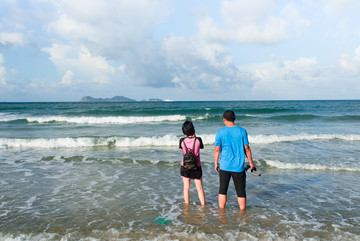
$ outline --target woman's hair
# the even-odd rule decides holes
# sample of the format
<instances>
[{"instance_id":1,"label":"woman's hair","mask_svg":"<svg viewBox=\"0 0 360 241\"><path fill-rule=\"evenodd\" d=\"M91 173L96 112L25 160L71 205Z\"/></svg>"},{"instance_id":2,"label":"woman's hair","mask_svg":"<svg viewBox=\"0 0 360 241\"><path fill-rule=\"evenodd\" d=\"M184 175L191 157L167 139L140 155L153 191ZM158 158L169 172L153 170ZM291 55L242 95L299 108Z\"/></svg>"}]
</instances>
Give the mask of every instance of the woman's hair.
<instances>
[{"instance_id":1,"label":"woman's hair","mask_svg":"<svg viewBox=\"0 0 360 241\"><path fill-rule=\"evenodd\" d=\"M228 121L234 122L235 120L235 113L233 111L229 110L228 110L224 112L223 117L224 118Z\"/></svg>"},{"instance_id":2,"label":"woman's hair","mask_svg":"<svg viewBox=\"0 0 360 241\"><path fill-rule=\"evenodd\" d=\"M195 129L192 122L187 120L187 121L184 122L182 128L183 133L187 136L191 136L195 134Z\"/></svg>"}]
</instances>

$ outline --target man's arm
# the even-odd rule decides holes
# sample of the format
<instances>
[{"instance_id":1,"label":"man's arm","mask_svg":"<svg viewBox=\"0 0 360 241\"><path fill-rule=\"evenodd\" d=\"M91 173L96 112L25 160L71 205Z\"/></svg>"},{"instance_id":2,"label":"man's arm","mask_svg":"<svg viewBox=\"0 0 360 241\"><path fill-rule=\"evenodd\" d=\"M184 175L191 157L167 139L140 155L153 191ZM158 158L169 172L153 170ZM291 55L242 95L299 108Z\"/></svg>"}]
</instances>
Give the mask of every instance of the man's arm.
<instances>
[{"instance_id":1,"label":"man's arm","mask_svg":"<svg viewBox=\"0 0 360 241\"><path fill-rule=\"evenodd\" d=\"M218 172L219 172L219 168L218 170L219 166L218 161L220 154L220 150L221 146L215 146L214 149L214 157L215 171Z\"/></svg>"},{"instance_id":2,"label":"man's arm","mask_svg":"<svg viewBox=\"0 0 360 241\"><path fill-rule=\"evenodd\" d=\"M245 154L247 158L249 161L251 169L255 169L255 166L253 162L252 157L251 149L249 145L245 145L244 147L245 151Z\"/></svg>"}]
</instances>

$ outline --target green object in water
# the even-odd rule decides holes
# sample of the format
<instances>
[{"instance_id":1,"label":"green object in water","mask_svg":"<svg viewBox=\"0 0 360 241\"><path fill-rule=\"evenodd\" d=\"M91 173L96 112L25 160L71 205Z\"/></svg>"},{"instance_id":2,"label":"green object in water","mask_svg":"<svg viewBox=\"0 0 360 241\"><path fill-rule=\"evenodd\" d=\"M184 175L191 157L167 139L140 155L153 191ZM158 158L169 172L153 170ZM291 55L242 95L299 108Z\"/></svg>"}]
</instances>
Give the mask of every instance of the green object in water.
<instances>
[{"instance_id":1,"label":"green object in water","mask_svg":"<svg viewBox=\"0 0 360 241\"><path fill-rule=\"evenodd\" d=\"M161 224L165 224L165 225L170 223L170 220L167 220L163 218L156 218L155 221L156 223Z\"/></svg>"}]
</instances>

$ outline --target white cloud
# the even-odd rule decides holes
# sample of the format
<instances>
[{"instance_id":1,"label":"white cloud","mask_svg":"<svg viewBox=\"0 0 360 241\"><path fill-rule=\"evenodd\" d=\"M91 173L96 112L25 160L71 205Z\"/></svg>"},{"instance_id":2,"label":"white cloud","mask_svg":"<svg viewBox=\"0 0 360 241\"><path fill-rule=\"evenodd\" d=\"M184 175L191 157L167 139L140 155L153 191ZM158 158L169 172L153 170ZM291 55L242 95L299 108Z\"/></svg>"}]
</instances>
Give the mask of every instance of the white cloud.
<instances>
[{"instance_id":1,"label":"white cloud","mask_svg":"<svg viewBox=\"0 0 360 241\"><path fill-rule=\"evenodd\" d=\"M356 61L357 72L349 78L349 75L345 76L341 71L344 67L342 62L344 57L341 60L339 65L321 66L316 57L306 58L302 57L295 60L290 60L274 59L269 62L260 63L252 65L239 67L240 69L252 73L252 79L256 80L252 89L252 94L267 99L309 99L350 98L357 99L360 92L360 87L357 82L360 76L360 56L356 56L351 59L351 70L355 70L354 66ZM356 51L360 51L358 47Z\"/></svg>"},{"instance_id":2,"label":"white cloud","mask_svg":"<svg viewBox=\"0 0 360 241\"><path fill-rule=\"evenodd\" d=\"M74 43L82 43L93 52L99 55L116 58L123 55L123 51L137 47L140 48L143 41L151 38L153 29L156 24L163 21L169 14L168 8L171 8L171 1L163 0L142 0L138 1L124 0L111 0L107 1L87 0L81 0L77 1L69 0L53 1L54 5L57 9L59 13L54 21L50 22L47 28L49 31L53 32Z\"/></svg>"},{"instance_id":3,"label":"white cloud","mask_svg":"<svg viewBox=\"0 0 360 241\"><path fill-rule=\"evenodd\" d=\"M123 51L122 59L126 64L126 72L129 76L130 80L133 85L155 87L161 87L172 86L168 69L165 58L164 53L161 47L161 43L149 40L146 40L140 45L129 46L129 49Z\"/></svg>"},{"instance_id":4,"label":"white cloud","mask_svg":"<svg viewBox=\"0 0 360 241\"><path fill-rule=\"evenodd\" d=\"M202 19L198 24L200 37L208 41L233 42L242 44L245 43L271 44L280 42L288 38L292 28L307 24L307 21L300 18L300 16L295 7L289 4L283 6L278 5L278 1L270 0L259 0L255 1L237 0L230 1L224 0L221 3L221 14L223 21L222 25L209 16ZM289 14L290 10L293 14Z\"/></svg>"},{"instance_id":5,"label":"white cloud","mask_svg":"<svg viewBox=\"0 0 360 241\"><path fill-rule=\"evenodd\" d=\"M4 57L1 52L0 55L0 93L2 93L2 96L7 94L16 87L10 80L9 82L8 76L7 78L8 73L7 69L5 65L5 61Z\"/></svg>"},{"instance_id":6,"label":"white cloud","mask_svg":"<svg viewBox=\"0 0 360 241\"><path fill-rule=\"evenodd\" d=\"M0 8L6 9L5 13L2 16L1 20L4 24L6 26L10 28L13 28L17 30L26 30L26 25L30 22L29 13L29 9L23 9L18 5L20 5L19 1L1 1L4 3L0 4Z\"/></svg>"},{"instance_id":7,"label":"white cloud","mask_svg":"<svg viewBox=\"0 0 360 241\"><path fill-rule=\"evenodd\" d=\"M82 77L82 81L89 82L103 83L107 82L111 74L115 73L115 68L110 65L104 57L100 56L93 56L87 48L83 46L76 48L75 46L71 46L56 44L51 45L53 46L46 48L41 49L50 54L50 60L64 72L70 69L72 70L71 74L76 74ZM70 72L68 72L67 79L71 76Z\"/></svg>"},{"instance_id":8,"label":"white cloud","mask_svg":"<svg viewBox=\"0 0 360 241\"><path fill-rule=\"evenodd\" d=\"M210 99L214 94L220 97L225 90L243 93L247 91L247 96L260 99L295 98L317 98L317 94L321 92L323 97L336 95L338 91L355 93L360 73L360 46L356 48L355 53L347 54L356 45L360 32L357 25L360 2L355 0L288 1L282 0L223 0L182 4L181 0L109 0L105 1L91 0L33 0L28 2L12 0L0 1L0 47L5 47L4 56L9 56L15 50L19 57L16 61L9 61L0 63L0 85L15 86L25 92L25 88L31 92L38 88L63 89L75 92L93 90L141 89L147 91L162 87L159 92L167 90L190 92L204 90L202 97ZM60 75L59 79L52 82L47 76L56 75L51 68L45 68L43 73L37 68L26 67L27 74L15 75L23 66L48 64L38 52L37 47L49 54L49 58L54 64ZM269 56L282 56L281 59L268 60ZM246 65L247 61L258 64ZM197 25L198 33L194 33ZM201 9L200 13L194 9ZM341 56L338 60L335 56Z\"/></svg>"},{"instance_id":9,"label":"white cloud","mask_svg":"<svg viewBox=\"0 0 360 241\"><path fill-rule=\"evenodd\" d=\"M65 40L62 44L58 43L49 48L45 48L52 55L50 59L58 66L62 68L69 59L72 64L78 65L78 69L85 67L86 63L91 64L85 68L92 69L92 65L96 62L97 78L93 81L100 82L105 82L109 78L103 73L113 73L116 68L112 66L104 59L124 62L126 66L126 73L130 76L130 80L133 84L138 85L158 87L171 86L170 78L163 54L161 52L161 44L152 40L152 35L155 24L163 21L168 15L171 8L171 1L163 0L145 0L137 1L123 0L99 1L95 0L89 1L82 0L80 1L64 0L52 2L59 12L55 20L48 24L47 28L50 33L54 33L61 36ZM73 53L69 51L58 49L60 45L78 46L81 45L90 53L94 56L90 59L87 54L81 54L76 58L79 63L75 63ZM73 73L78 77L78 70ZM100 65L102 61L102 68Z\"/></svg>"},{"instance_id":10,"label":"white cloud","mask_svg":"<svg viewBox=\"0 0 360 241\"><path fill-rule=\"evenodd\" d=\"M29 43L29 37L31 30L27 32L26 25L30 23L26 10L22 9L19 5L18 1L7 0L5 1L0 1L0 13L1 17L0 22L0 47L3 46L7 47L9 46L13 46L17 47L18 46L22 47Z\"/></svg>"},{"instance_id":11,"label":"white cloud","mask_svg":"<svg viewBox=\"0 0 360 241\"><path fill-rule=\"evenodd\" d=\"M3 56L0 52L0 86L6 86L7 84L5 76L6 74L6 70L4 66L3 67L4 60Z\"/></svg>"},{"instance_id":12,"label":"white cloud","mask_svg":"<svg viewBox=\"0 0 360 241\"><path fill-rule=\"evenodd\" d=\"M4 32L0 30L0 45L5 45L3 46L10 45L16 45L21 46L25 45L25 38L23 34L22 33L12 32Z\"/></svg>"},{"instance_id":13,"label":"white cloud","mask_svg":"<svg viewBox=\"0 0 360 241\"><path fill-rule=\"evenodd\" d=\"M355 54L354 56L350 56L346 54L342 55L342 56L340 60L340 65L342 73L345 77L356 77L356 76L360 78L360 45L354 50Z\"/></svg>"},{"instance_id":14,"label":"white cloud","mask_svg":"<svg viewBox=\"0 0 360 241\"><path fill-rule=\"evenodd\" d=\"M323 1L325 11L331 14L334 13L342 12L353 9L357 9L360 5L358 0L323 0L322 3Z\"/></svg>"},{"instance_id":15,"label":"white cloud","mask_svg":"<svg viewBox=\"0 0 360 241\"><path fill-rule=\"evenodd\" d=\"M186 40L185 38L172 36L164 41L164 49L166 53L169 70L172 76L172 82L178 87L191 89L192 88L199 88L216 89L219 91L229 88L233 88L239 86L249 83L244 73L240 72L233 62L232 57L227 53L227 49L220 45L215 43L211 44L195 39Z\"/></svg>"},{"instance_id":16,"label":"white cloud","mask_svg":"<svg viewBox=\"0 0 360 241\"><path fill-rule=\"evenodd\" d=\"M66 71L66 72L61 81L61 84L64 85L70 85L72 82L74 75L74 73L70 70Z\"/></svg>"},{"instance_id":17,"label":"white cloud","mask_svg":"<svg viewBox=\"0 0 360 241\"><path fill-rule=\"evenodd\" d=\"M125 64L120 65L117 69L118 70L122 72L125 72L127 68Z\"/></svg>"}]
</instances>

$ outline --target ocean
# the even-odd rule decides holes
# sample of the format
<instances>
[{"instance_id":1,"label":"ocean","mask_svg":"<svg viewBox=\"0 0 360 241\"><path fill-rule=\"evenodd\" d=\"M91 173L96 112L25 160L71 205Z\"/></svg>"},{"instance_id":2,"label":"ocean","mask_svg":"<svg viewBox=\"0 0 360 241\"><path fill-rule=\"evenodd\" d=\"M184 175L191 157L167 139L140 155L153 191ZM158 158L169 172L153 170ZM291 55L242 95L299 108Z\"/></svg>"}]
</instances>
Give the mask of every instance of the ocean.
<instances>
[{"instance_id":1,"label":"ocean","mask_svg":"<svg viewBox=\"0 0 360 241\"><path fill-rule=\"evenodd\" d=\"M0 103L0 240L360 240L360 100L344 100L340 101L260 101L93 103ZM222 114L228 108L236 113L236 124L247 130L255 164L261 176L247 174L247 210L240 213L232 181L229 189L226 210L218 210L218 174L214 171L213 152L215 132L223 127ZM194 184L191 185L189 206L183 204L182 183L179 167L182 155L178 148L179 140L183 136L181 128L184 120L193 120L197 136L202 137L205 147L201 152L203 172L203 184L207 205L201 207Z\"/></svg>"}]
</instances>

